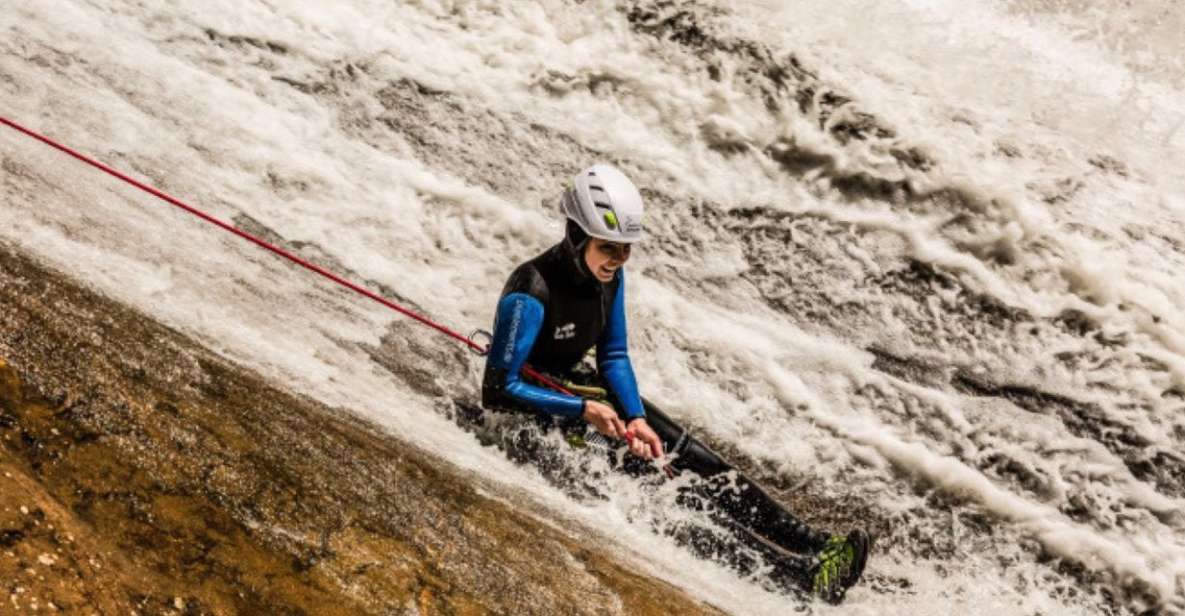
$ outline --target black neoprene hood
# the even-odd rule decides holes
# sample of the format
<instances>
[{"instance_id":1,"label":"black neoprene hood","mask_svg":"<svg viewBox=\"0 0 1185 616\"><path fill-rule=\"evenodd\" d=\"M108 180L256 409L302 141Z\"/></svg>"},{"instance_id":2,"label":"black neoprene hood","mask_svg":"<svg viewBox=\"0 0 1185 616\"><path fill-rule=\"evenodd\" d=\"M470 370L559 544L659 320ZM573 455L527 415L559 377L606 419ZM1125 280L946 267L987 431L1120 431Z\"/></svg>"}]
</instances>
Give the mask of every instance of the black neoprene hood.
<instances>
[{"instance_id":1,"label":"black neoprene hood","mask_svg":"<svg viewBox=\"0 0 1185 616\"><path fill-rule=\"evenodd\" d=\"M570 219L566 223L565 237L561 245L566 257L566 261L570 264L575 281L578 285L592 281L597 282L595 277L588 268L584 255L584 251L590 236L574 221Z\"/></svg>"}]
</instances>

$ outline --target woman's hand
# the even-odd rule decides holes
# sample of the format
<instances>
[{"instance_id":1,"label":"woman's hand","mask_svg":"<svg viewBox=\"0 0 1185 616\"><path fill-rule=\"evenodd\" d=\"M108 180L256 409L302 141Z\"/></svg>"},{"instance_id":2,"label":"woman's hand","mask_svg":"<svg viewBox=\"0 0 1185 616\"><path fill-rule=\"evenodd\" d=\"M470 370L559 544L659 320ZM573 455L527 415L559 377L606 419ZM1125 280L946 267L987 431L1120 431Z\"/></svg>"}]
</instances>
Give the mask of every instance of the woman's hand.
<instances>
[{"instance_id":1,"label":"woman's hand","mask_svg":"<svg viewBox=\"0 0 1185 616\"><path fill-rule=\"evenodd\" d=\"M581 416L599 432L607 437L622 439L626 439L626 429L625 425L611 406L595 400L586 399L584 403L584 411Z\"/></svg>"},{"instance_id":2,"label":"woman's hand","mask_svg":"<svg viewBox=\"0 0 1185 616\"><path fill-rule=\"evenodd\" d=\"M662 442L644 418L637 418L630 421L627 432L633 436L628 440L631 452L645 460L660 458L664 455Z\"/></svg>"}]
</instances>

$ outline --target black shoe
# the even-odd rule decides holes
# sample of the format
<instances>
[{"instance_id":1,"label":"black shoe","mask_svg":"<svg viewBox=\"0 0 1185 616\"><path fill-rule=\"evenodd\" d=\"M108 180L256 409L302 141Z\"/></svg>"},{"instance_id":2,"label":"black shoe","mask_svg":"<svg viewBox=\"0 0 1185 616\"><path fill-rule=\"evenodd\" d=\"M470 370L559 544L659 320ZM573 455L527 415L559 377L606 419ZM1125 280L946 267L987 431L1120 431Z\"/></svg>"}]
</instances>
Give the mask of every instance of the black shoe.
<instances>
[{"instance_id":1,"label":"black shoe","mask_svg":"<svg viewBox=\"0 0 1185 616\"><path fill-rule=\"evenodd\" d=\"M851 532L846 536L832 535L816 556L817 561L808 572L812 593L830 603L835 604L842 602L847 590L858 582L863 572L871 545L871 539L865 531L857 529Z\"/></svg>"}]
</instances>

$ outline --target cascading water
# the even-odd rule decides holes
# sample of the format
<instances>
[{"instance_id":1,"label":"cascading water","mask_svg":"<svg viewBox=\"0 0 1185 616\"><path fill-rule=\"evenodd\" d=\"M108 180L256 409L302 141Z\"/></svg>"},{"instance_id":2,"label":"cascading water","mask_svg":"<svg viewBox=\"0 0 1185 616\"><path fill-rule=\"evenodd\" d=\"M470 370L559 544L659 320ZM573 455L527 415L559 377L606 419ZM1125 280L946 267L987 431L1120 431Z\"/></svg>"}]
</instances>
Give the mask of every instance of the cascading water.
<instances>
[{"instance_id":1,"label":"cascading water","mask_svg":"<svg viewBox=\"0 0 1185 616\"><path fill-rule=\"evenodd\" d=\"M214 2L192 7L48 0L7 8L0 17L0 88L5 114L48 133L458 327L488 327L497 293L512 267L560 238L557 187L574 171L597 159L617 163L645 190L650 238L628 264L631 354L645 395L688 423L810 520L837 529L864 523L880 534L866 584L849 593L845 614L1092 614L1185 611L1185 181L1185 101L1179 32L1185 13L1171 1L1109 7L1066 1L739 2L478 1ZM622 557L736 614L784 613L792 600L725 566L697 559L659 531L705 521L672 508L674 488L592 472L594 499L576 499L449 421L454 398L475 400L480 362L400 318L294 272L289 267L9 132L0 132L0 236L288 387L348 409L550 508L556 519L578 518L621 544Z\"/></svg>"}]
</instances>

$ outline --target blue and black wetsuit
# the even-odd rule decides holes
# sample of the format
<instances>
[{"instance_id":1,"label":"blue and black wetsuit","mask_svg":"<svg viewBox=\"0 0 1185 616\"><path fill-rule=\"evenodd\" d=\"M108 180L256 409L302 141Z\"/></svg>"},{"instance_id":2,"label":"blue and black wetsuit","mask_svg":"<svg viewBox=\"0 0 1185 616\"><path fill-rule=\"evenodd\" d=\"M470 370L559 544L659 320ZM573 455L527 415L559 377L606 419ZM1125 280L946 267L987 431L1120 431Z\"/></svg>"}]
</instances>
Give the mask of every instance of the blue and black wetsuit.
<instances>
[{"instance_id":1,"label":"blue and black wetsuit","mask_svg":"<svg viewBox=\"0 0 1185 616\"><path fill-rule=\"evenodd\" d=\"M747 531L794 552L814 552L822 546L828 535L810 529L772 499L761 487L746 478L664 413L640 397L627 350L624 300L625 272L621 269L610 283L601 283L588 271L582 255L586 236L570 222L565 240L516 268L505 285L497 307L491 346L487 356L482 389L483 406L488 409L525 411L555 418L580 418L584 401L581 397L559 393L527 381L520 373L524 363L557 377L569 378L595 345L598 382L609 392L610 401L624 420L642 416L663 442L664 450L676 457L671 466L678 471L689 471L709 480L685 501L700 508L707 499L714 511ZM589 380L576 374L576 380Z\"/></svg>"},{"instance_id":2,"label":"blue and black wetsuit","mask_svg":"<svg viewBox=\"0 0 1185 616\"><path fill-rule=\"evenodd\" d=\"M492 342L483 381L483 405L520 408L563 417L579 417L583 411L583 398L553 391L528 382L519 373L525 363L552 375L569 375L595 345L597 370L611 395L613 404L626 420L645 415L627 348L624 303L624 270L619 270L611 282L601 283L587 271L576 245L566 240L514 269L498 303Z\"/></svg>"}]
</instances>

